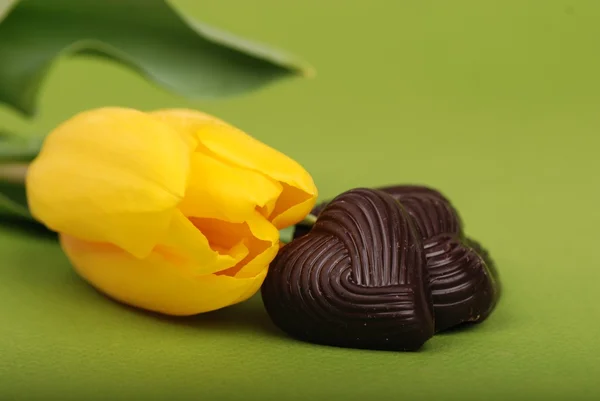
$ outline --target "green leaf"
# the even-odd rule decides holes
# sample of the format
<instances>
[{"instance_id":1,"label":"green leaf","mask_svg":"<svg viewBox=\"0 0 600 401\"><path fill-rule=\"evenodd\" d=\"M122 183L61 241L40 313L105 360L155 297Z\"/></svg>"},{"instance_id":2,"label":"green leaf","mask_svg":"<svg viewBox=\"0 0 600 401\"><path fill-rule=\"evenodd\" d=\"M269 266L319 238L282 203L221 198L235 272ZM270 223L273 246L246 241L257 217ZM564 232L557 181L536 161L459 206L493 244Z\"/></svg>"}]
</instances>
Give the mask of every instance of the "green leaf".
<instances>
[{"instance_id":1,"label":"green leaf","mask_svg":"<svg viewBox=\"0 0 600 401\"><path fill-rule=\"evenodd\" d=\"M16 0L0 0L0 23L8 13L8 12L12 6L16 3Z\"/></svg>"},{"instance_id":2,"label":"green leaf","mask_svg":"<svg viewBox=\"0 0 600 401\"><path fill-rule=\"evenodd\" d=\"M0 163L31 162L37 155L41 148L43 137L21 137L11 136L8 134L0 131ZM0 164L0 170L2 167Z\"/></svg>"},{"instance_id":3,"label":"green leaf","mask_svg":"<svg viewBox=\"0 0 600 401\"><path fill-rule=\"evenodd\" d=\"M5 103L30 116L36 112L36 98L43 80L52 63L61 55L77 55L100 56L128 66L158 85L189 98L210 98L233 95L259 88L277 79L294 75L310 75L310 68L289 55L237 37L183 16L164 0L0 0L0 103Z\"/></svg>"}]
</instances>

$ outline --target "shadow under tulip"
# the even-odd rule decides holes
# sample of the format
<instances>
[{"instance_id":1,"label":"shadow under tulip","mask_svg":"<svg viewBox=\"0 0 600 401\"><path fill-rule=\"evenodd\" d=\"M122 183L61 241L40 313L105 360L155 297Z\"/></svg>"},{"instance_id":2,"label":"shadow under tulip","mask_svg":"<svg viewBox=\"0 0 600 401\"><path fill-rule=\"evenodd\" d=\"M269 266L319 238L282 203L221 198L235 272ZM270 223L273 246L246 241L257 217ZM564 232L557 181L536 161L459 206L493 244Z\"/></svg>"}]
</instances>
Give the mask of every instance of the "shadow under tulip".
<instances>
[{"instance_id":1,"label":"shadow under tulip","mask_svg":"<svg viewBox=\"0 0 600 401\"><path fill-rule=\"evenodd\" d=\"M258 332L262 335L269 335L283 338L287 338L270 320L264 308L259 293L250 299L244 302L217 310L196 315L181 317L162 315L157 313L141 310L125 305L123 307L159 320L165 323L192 327L199 330L211 330L223 332Z\"/></svg>"},{"instance_id":2,"label":"shadow under tulip","mask_svg":"<svg viewBox=\"0 0 600 401\"><path fill-rule=\"evenodd\" d=\"M73 272L73 276L91 291L123 311L132 313L143 318L153 319L163 324L172 325L203 331L216 331L223 334L230 333L256 333L283 338L288 338L271 321L264 307L259 293L246 301L217 310L189 316L171 316L130 306L112 298L97 290L86 282Z\"/></svg>"},{"instance_id":3,"label":"shadow under tulip","mask_svg":"<svg viewBox=\"0 0 600 401\"><path fill-rule=\"evenodd\" d=\"M171 326L202 331L218 332L220 334L256 333L284 337L271 322L264 308L259 293L245 302L211 312L185 317L163 315L128 306L96 290L75 272L58 244L57 234L40 225L25 219L9 218L0 218L0 235L5 239L0 250L4 263L0 268L0 292L9 288L13 291L34 294L27 304L22 305L19 313L23 315L31 314L36 316L41 307L51 303L55 309L54 315L76 317L104 324L102 320L127 322L134 326L146 326L149 322L161 326ZM47 324L58 324L50 320Z\"/></svg>"}]
</instances>

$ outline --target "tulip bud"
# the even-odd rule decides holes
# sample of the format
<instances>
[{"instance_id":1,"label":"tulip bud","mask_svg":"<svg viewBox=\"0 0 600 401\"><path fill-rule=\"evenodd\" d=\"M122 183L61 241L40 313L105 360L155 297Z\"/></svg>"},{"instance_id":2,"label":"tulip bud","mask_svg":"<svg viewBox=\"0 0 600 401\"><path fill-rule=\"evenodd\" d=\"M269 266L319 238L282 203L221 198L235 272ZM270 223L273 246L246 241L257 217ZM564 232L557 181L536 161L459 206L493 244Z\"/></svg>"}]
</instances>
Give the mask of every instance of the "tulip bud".
<instances>
[{"instance_id":1,"label":"tulip bud","mask_svg":"<svg viewBox=\"0 0 600 401\"><path fill-rule=\"evenodd\" d=\"M279 230L303 220L315 204L317 190L310 175L296 162L232 126L211 116L193 110L163 110L149 113L123 108L103 108L81 113L60 125L48 135L39 155L29 167L26 183L29 207L33 216L52 230L59 233L61 246L79 274L92 285L109 296L130 305L170 315L190 315L217 309L243 301L251 296L260 288L269 264L279 249Z\"/></svg>"}]
</instances>

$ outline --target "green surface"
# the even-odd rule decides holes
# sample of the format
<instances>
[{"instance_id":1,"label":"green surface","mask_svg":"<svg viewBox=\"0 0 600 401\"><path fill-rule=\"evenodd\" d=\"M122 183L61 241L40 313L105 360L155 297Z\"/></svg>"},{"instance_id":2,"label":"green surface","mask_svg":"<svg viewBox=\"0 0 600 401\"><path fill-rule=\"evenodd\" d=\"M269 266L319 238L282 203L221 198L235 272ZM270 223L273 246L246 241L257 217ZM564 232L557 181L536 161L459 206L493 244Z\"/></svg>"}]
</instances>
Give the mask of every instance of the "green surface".
<instances>
[{"instance_id":1,"label":"green surface","mask_svg":"<svg viewBox=\"0 0 600 401\"><path fill-rule=\"evenodd\" d=\"M130 72L99 61L76 60L61 62L51 74L41 104L41 119L29 127L8 112L2 113L2 124L27 131L46 130L75 111L102 105L121 105L145 108L192 106L214 112L299 160L313 175L324 199L351 187L417 181L441 188L455 203L464 217L468 233L484 242L496 260L504 283L503 298L493 317L477 328L434 337L420 353L389 353L335 349L296 342L279 334L269 323L259 299L219 312L184 320L158 318L109 301L76 278L58 247L48 239L13 236L8 229L0 229L0 391L2 400L366 400L520 400L597 399L600 394L600 304L597 293L600 264L595 251L598 240L600 189L597 185L600 114L599 1L534 0L338 1L221 0L210 4L189 0L176 3L205 21L300 54L319 70L316 80L286 82L259 93L216 103L188 103L151 87Z\"/></svg>"}]
</instances>

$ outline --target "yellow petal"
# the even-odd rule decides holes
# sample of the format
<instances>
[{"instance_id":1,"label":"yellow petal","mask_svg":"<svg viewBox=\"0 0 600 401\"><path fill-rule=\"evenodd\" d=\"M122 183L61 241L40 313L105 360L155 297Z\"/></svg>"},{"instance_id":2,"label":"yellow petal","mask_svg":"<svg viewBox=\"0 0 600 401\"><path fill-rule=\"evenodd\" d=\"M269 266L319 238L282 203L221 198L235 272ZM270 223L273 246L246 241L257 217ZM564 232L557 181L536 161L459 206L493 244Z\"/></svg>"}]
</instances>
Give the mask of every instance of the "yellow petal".
<instances>
[{"instance_id":1,"label":"yellow petal","mask_svg":"<svg viewBox=\"0 0 600 401\"><path fill-rule=\"evenodd\" d=\"M314 206L318 193L312 178L305 169L292 159L221 120L207 114L185 109L170 109L157 111L157 115L166 115L175 116L184 121L189 130L194 132L201 144L209 151L222 161L237 167L254 171L264 175L282 184L283 190L275 205L271 205L268 210L263 208L263 213L269 216L276 226L280 229L296 223L304 218Z\"/></svg>"},{"instance_id":2,"label":"yellow petal","mask_svg":"<svg viewBox=\"0 0 600 401\"><path fill-rule=\"evenodd\" d=\"M232 222L242 222L253 216L257 208L264 209L268 214L272 211L283 187L278 183L256 172L230 165L202 152L196 152L191 157L191 168L190 177L186 194L179 208L187 216L221 219Z\"/></svg>"},{"instance_id":3,"label":"yellow petal","mask_svg":"<svg viewBox=\"0 0 600 401\"><path fill-rule=\"evenodd\" d=\"M196 120L202 118L209 120L214 118L198 111L194 112L194 119L190 119L188 115L191 111L183 109L177 109L175 110L167 110L161 111L161 110L149 113L149 114L170 125L175 129L188 145L189 147L194 149L197 147L198 143L197 135L195 134Z\"/></svg>"},{"instance_id":4,"label":"yellow petal","mask_svg":"<svg viewBox=\"0 0 600 401\"><path fill-rule=\"evenodd\" d=\"M213 157L210 152L205 151L197 156L193 163L189 186L184 201L180 208L186 216L203 217L210 217L220 219L227 219L238 222L243 220L249 213L253 213L256 207L266 216L270 215L275 207L277 197L282 191L281 185L260 173L234 167ZM228 125L223 121L206 113L189 109L166 109L154 111L150 114L173 126L185 137L188 142L198 145L197 131L199 126L203 124L219 124ZM207 149L202 146L196 149L200 152ZM226 205L227 201L233 202L233 207Z\"/></svg>"},{"instance_id":5,"label":"yellow petal","mask_svg":"<svg viewBox=\"0 0 600 401\"><path fill-rule=\"evenodd\" d=\"M280 236L279 231L276 227L261 216L257 214L257 216L247 222L249 228L253 236L257 239L254 246L249 245L249 254L244 261L240 262L241 266L238 272L234 276L243 278L247 277L251 277L259 273L273 261L279 249L279 244Z\"/></svg>"},{"instance_id":6,"label":"yellow petal","mask_svg":"<svg viewBox=\"0 0 600 401\"><path fill-rule=\"evenodd\" d=\"M189 169L189 157L191 150L178 133L170 126L149 115L131 109L105 108L81 113L57 127L47 138L38 157L30 166L26 182L29 206L34 216L53 230L69 234L89 241L113 243L140 258L148 255L170 225L175 208L184 195Z\"/></svg>"},{"instance_id":7,"label":"yellow petal","mask_svg":"<svg viewBox=\"0 0 600 401\"><path fill-rule=\"evenodd\" d=\"M315 194L316 189L311 177L297 162L232 126L221 124L205 124L199 127L197 134L200 141L207 148L223 159L235 165L261 172L278 181L286 183L310 194Z\"/></svg>"},{"instance_id":8,"label":"yellow petal","mask_svg":"<svg viewBox=\"0 0 600 401\"><path fill-rule=\"evenodd\" d=\"M216 310L243 301L258 291L267 272L266 268L253 277L240 278L223 275L212 275L192 276L173 268L170 260L157 252L153 252L144 259L138 259L114 246L87 242L65 235L61 235L61 245L77 271L83 278L99 290L113 298L129 305L165 314L183 316Z\"/></svg>"},{"instance_id":9,"label":"yellow petal","mask_svg":"<svg viewBox=\"0 0 600 401\"><path fill-rule=\"evenodd\" d=\"M283 184L283 191L274 208L271 217L279 229L302 220L315 204L318 192L312 178L304 168L290 158L239 130L233 127L222 124L204 124L198 128L198 136L201 144L220 158L233 165L259 172ZM300 208L294 208L301 204L306 204Z\"/></svg>"},{"instance_id":10,"label":"yellow petal","mask_svg":"<svg viewBox=\"0 0 600 401\"><path fill-rule=\"evenodd\" d=\"M304 219L311 211L314 207L316 202L317 192L315 188L314 194L307 193L299 189L283 183L283 191L276 204L271 218L274 225L279 229L285 228L295 224Z\"/></svg>"},{"instance_id":11,"label":"yellow petal","mask_svg":"<svg viewBox=\"0 0 600 401\"><path fill-rule=\"evenodd\" d=\"M245 258L229 269L216 273L243 278L254 276L268 267L276 255L279 248L279 231L263 216L256 211L254 216L242 224L229 224L213 220L193 219L196 225L200 227L206 234L208 226L212 228L208 234L209 238L220 238L222 242L227 238L244 238L244 243L249 251Z\"/></svg>"},{"instance_id":12,"label":"yellow petal","mask_svg":"<svg viewBox=\"0 0 600 401\"><path fill-rule=\"evenodd\" d=\"M249 250L245 244L245 239L231 235L227 237L230 241L226 244L220 243L214 239L210 239L197 227L180 212L176 212L171 225L157 246L157 251L167 255L171 255L174 264L187 266L187 270L195 275L215 273L232 267L239 263L249 254Z\"/></svg>"}]
</instances>

